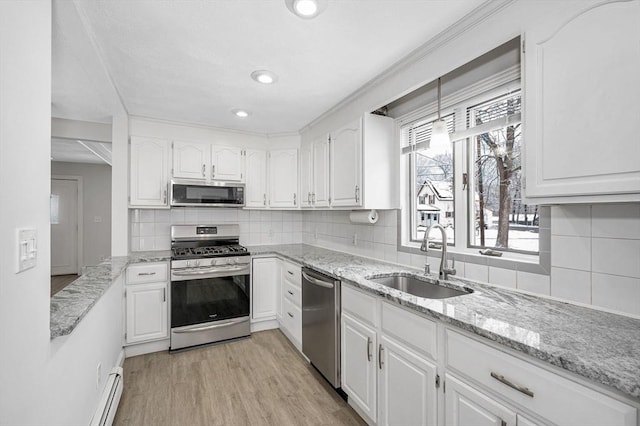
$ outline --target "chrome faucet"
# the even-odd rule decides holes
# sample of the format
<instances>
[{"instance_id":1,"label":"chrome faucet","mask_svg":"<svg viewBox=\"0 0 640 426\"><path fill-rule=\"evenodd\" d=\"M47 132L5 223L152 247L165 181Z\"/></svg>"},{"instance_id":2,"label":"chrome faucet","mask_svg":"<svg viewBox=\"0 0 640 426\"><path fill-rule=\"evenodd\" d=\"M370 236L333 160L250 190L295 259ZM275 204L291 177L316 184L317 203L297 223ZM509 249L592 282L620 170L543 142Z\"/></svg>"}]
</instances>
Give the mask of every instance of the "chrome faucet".
<instances>
[{"instance_id":1,"label":"chrome faucet","mask_svg":"<svg viewBox=\"0 0 640 426\"><path fill-rule=\"evenodd\" d=\"M455 275L456 271L454 268L455 264L455 259L452 258L451 268L447 268L447 237L445 228L441 225L436 223L431 225L426 229L420 250L428 254L429 246L429 237L430 231L434 228L440 229L442 236L442 249L440 266L439 271L439 278L447 280L449 275ZM430 273L430 265L425 262L425 274Z\"/></svg>"}]
</instances>

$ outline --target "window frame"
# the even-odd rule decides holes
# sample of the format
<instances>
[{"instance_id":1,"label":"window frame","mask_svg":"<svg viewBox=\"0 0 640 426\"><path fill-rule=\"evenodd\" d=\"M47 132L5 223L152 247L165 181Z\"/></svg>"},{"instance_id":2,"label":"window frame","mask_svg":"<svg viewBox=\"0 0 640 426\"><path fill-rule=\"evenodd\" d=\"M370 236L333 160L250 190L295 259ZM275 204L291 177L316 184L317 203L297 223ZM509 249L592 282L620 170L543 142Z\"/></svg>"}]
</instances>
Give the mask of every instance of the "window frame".
<instances>
[{"instance_id":1,"label":"window frame","mask_svg":"<svg viewBox=\"0 0 640 426\"><path fill-rule=\"evenodd\" d=\"M448 244L448 250L455 257L470 263L486 264L489 257L478 253L479 246L472 246L469 229L473 224L471 218L473 207L471 203L472 193L458 184L463 178L465 172L469 178L473 170L473 156L469 155L471 138L467 138L453 142L454 192L454 209L456 213L454 229L454 244ZM454 132L467 130L466 114L467 109L488 100L519 90L524 98L520 75L520 67L516 66L442 98L441 115L455 114ZM414 213L413 199L407 198L414 195L415 190L407 186L415 187L410 157L414 154L402 155L400 163L401 175L400 186L401 194L407 194L401 197L401 209L398 219L398 250L411 253L423 253L419 251L421 241L412 240L411 217ZM539 266L548 271L548 253L543 253L542 247L549 244L542 239L550 239L549 232L539 232L539 252L533 252L510 249L502 250L503 256L499 258L493 258L494 263L524 262L533 266ZM402 127L411 122L437 115L437 103L433 102L422 107L396 118L397 145L402 149ZM540 230L543 221L542 212L540 212ZM472 188L470 181L466 188Z\"/></svg>"}]
</instances>

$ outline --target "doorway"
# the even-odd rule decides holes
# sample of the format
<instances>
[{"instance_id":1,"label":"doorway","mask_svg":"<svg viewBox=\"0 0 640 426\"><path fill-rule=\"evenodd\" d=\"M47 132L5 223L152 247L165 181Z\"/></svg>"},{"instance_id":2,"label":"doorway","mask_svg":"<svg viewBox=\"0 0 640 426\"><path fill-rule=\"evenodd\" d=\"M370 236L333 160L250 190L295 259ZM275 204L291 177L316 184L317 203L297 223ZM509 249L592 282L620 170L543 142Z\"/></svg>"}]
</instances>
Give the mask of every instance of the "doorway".
<instances>
[{"instance_id":1,"label":"doorway","mask_svg":"<svg viewBox=\"0 0 640 426\"><path fill-rule=\"evenodd\" d=\"M50 201L51 205L50 215L51 219L51 276L70 275L79 275L82 264L82 176L52 176Z\"/></svg>"}]
</instances>

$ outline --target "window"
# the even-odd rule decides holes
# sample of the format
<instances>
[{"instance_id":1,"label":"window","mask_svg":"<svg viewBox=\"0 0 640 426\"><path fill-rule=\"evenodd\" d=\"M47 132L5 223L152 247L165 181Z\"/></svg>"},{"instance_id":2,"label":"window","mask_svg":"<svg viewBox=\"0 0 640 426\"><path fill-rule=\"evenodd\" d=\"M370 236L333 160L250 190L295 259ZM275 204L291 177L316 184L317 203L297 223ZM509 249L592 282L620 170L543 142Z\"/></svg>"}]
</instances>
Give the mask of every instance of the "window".
<instances>
[{"instance_id":1,"label":"window","mask_svg":"<svg viewBox=\"0 0 640 426\"><path fill-rule=\"evenodd\" d=\"M423 148L430 142L432 124L436 117L432 116L414 121L403 126L401 130L403 147L415 150L409 154L411 182L410 188L411 210L411 241L422 241L426 227L438 222L446 228L448 244L453 244L455 237L453 215L454 206L453 177L454 166L453 161L453 153L451 147L433 147ZM454 128L454 113L443 117L450 131ZM441 241L441 235L434 236L434 241Z\"/></svg>"},{"instance_id":2,"label":"window","mask_svg":"<svg viewBox=\"0 0 640 426\"><path fill-rule=\"evenodd\" d=\"M449 96L457 102L441 111L455 140L448 149L435 149L429 146L432 124L436 117L431 106L421 107L426 113L415 111L399 118L401 144L403 148L406 185L408 199L403 201L409 212L403 220L403 244L415 247L421 241L428 226L438 223L447 230L447 244L455 247L456 251L475 253L480 249L490 248L497 251L538 254L538 205L526 205L522 200L521 181L521 150L523 142L520 122L521 98L518 77L509 80L502 80L492 84L479 84L471 90L464 89ZM434 231L429 237L435 242L442 236Z\"/></svg>"}]
</instances>

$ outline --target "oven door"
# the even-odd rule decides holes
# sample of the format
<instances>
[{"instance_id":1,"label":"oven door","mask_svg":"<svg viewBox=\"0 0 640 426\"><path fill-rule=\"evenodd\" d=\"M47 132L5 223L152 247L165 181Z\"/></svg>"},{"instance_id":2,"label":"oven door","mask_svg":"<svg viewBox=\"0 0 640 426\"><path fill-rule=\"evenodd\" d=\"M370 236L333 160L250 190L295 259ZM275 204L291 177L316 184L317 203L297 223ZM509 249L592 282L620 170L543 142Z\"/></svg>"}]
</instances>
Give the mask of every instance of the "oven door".
<instances>
[{"instance_id":1,"label":"oven door","mask_svg":"<svg viewBox=\"0 0 640 426\"><path fill-rule=\"evenodd\" d=\"M186 326L249 316L250 304L250 269L249 265L209 268L199 268L195 270L171 271L171 327L174 328Z\"/></svg>"}]
</instances>

